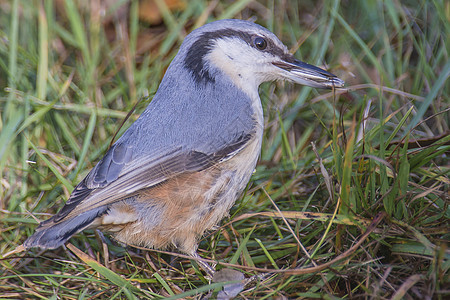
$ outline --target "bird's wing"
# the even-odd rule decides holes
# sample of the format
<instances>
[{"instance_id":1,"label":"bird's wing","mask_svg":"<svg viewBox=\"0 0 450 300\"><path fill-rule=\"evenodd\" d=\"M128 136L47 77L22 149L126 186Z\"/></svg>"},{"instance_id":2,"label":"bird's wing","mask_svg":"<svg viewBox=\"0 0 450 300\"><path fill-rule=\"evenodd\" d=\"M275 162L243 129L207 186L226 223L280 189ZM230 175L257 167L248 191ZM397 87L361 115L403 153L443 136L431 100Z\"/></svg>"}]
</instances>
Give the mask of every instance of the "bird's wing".
<instances>
[{"instance_id":1,"label":"bird's wing","mask_svg":"<svg viewBox=\"0 0 450 300\"><path fill-rule=\"evenodd\" d=\"M122 144L115 144L98 164L74 190L66 204L54 217L42 223L42 227L48 222L57 223L63 220L124 199L143 189L149 188L180 174L196 172L203 170L232 157L247 145L252 135L243 133L233 141L219 148L213 153L205 153L191 149L185 149L178 147L148 155L133 158L133 149Z\"/></svg>"}]
</instances>

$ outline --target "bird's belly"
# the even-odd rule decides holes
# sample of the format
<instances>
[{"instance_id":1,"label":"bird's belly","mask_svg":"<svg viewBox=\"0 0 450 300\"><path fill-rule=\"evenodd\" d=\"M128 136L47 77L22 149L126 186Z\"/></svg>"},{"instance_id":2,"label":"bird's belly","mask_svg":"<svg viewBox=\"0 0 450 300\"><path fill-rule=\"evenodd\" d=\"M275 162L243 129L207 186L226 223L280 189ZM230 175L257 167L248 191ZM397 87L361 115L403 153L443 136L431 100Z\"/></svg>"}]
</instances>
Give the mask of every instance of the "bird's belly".
<instances>
[{"instance_id":1,"label":"bird's belly","mask_svg":"<svg viewBox=\"0 0 450 300\"><path fill-rule=\"evenodd\" d=\"M260 151L261 139L259 133L248 144L244 149L229 160L199 172L182 174L148 190L138 196L129 198L114 204L110 208L108 214L104 215L100 222L102 227L113 234L117 241L127 244L162 249L173 245L181 251L190 254L196 252L198 239L207 230L212 229L229 211L246 186L254 170Z\"/></svg>"}]
</instances>

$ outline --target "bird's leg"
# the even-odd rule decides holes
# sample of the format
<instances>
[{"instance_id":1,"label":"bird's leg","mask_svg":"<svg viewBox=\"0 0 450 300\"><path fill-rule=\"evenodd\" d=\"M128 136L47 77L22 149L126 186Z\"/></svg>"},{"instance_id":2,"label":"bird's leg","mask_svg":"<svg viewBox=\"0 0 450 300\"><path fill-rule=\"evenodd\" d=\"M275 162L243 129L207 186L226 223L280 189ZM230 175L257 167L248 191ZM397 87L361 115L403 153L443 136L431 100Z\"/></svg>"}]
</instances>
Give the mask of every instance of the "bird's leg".
<instances>
[{"instance_id":1,"label":"bird's leg","mask_svg":"<svg viewBox=\"0 0 450 300\"><path fill-rule=\"evenodd\" d=\"M264 281L277 274L273 273L262 273L264 274L260 274L254 275L246 279L244 283L244 286L246 286L250 284L255 281Z\"/></svg>"},{"instance_id":2,"label":"bird's leg","mask_svg":"<svg viewBox=\"0 0 450 300\"><path fill-rule=\"evenodd\" d=\"M191 255L201 267L211 278L213 277L215 273L215 269L208 264L208 263L203 261L202 259L204 259L196 252L195 252L191 254Z\"/></svg>"}]
</instances>

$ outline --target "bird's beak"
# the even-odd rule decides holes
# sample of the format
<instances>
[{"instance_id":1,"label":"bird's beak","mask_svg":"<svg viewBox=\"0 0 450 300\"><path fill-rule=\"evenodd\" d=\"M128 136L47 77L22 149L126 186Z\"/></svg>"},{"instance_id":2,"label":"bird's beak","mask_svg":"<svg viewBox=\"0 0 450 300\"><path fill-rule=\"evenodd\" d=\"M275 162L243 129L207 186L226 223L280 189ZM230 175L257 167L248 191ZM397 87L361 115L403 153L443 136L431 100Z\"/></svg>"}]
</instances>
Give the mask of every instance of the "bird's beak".
<instances>
[{"instance_id":1,"label":"bird's beak","mask_svg":"<svg viewBox=\"0 0 450 300\"><path fill-rule=\"evenodd\" d=\"M344 81L340 79L335 75L315 66L311 65L295 59L293 57L289 57L285 60L283 60L272 62L273 65L281 69L281 75L287 79L300 84L317 88L328 88L326 89L344 87Z\"/></svg>"}]
</instances>

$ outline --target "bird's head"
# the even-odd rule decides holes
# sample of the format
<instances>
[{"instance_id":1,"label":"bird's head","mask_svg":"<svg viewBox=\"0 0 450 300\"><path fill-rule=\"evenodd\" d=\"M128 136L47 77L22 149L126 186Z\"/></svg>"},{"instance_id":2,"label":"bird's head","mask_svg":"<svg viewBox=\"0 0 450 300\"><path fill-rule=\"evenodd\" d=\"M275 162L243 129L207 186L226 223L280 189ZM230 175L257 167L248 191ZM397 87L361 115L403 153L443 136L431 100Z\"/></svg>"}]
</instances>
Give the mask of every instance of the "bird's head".
<instances>
[{"instance_id":1,"label":"bird's head","mask_svg":"<svg viewBox=\"0 0 450 300\"><path fill-rule=\"evenodd\" d=\"M239 20L220 20L205 25L195 30L187 36L180 49L177 59L190 73L197 84L207 84L214 83L218 80L222 80L224 75L228 77L236 85L247 92L254 92L262 82L278 80L288 80L297 83L318 88L325 88L342 87L345 83L333 74L314 66L295 59L284 44L271 32L265 28L249 21Z\"/></svg>"}]
</instances>

